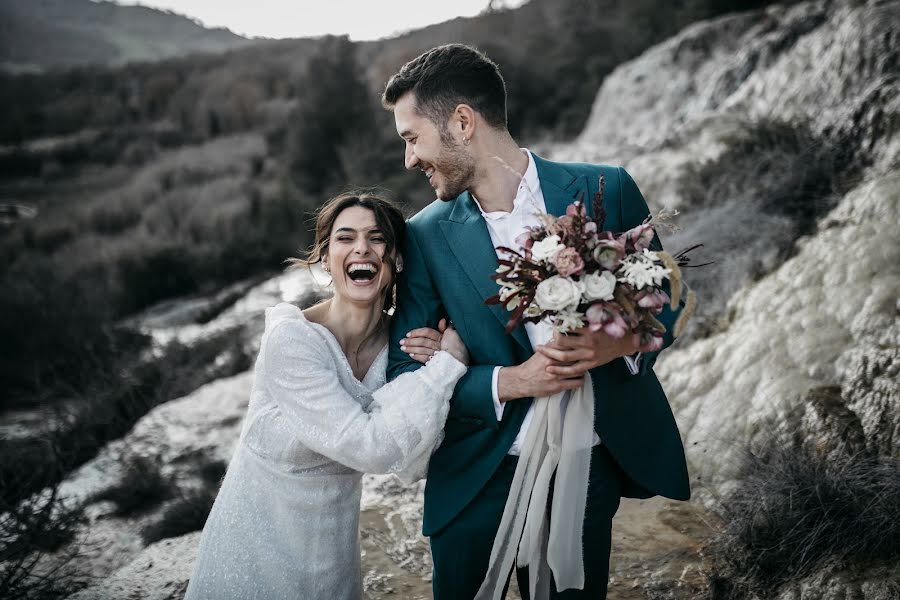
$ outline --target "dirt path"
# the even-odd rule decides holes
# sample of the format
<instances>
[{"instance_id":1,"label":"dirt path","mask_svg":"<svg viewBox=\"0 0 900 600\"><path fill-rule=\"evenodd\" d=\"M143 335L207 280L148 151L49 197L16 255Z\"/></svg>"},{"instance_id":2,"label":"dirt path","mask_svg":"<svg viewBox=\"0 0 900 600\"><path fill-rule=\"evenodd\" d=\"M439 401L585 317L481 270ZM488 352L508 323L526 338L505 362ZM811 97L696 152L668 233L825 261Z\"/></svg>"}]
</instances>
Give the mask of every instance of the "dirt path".
<instances>
[{"instance_id":1,"label":"dirt path","mask_svg":"<svg viewBox=\"0 0 900 600\"><path fill-rule=\"evenodd\" d=\"M610 583L608 600L690 600L698 597L703 588L704 578L700 569L698 552L702 541L710 534L703 513L693 505L657 498L649 500L624 499L614 522ZM431 564L426 541L417 534L418 519L409 519L405 511L379 507L362 511L360 523L362 538L364 584L370 600L392 599L426 600L431 598ZM506 600L521 600L514 581Z\"/></svg>"},{"instance_id":2,"label":"dirt path","mask_svg":"<svg viewBox=\"0 0 900 600\"><path fill-rule=\"evenodd\" d=\"M610 579L608 600L688 600L699 597L704 587L705 578L700 568L699 548L710 533L704 513L692 504L660 498L647 500L624 499L614 521Z\"/></svg>"}]
</instances>

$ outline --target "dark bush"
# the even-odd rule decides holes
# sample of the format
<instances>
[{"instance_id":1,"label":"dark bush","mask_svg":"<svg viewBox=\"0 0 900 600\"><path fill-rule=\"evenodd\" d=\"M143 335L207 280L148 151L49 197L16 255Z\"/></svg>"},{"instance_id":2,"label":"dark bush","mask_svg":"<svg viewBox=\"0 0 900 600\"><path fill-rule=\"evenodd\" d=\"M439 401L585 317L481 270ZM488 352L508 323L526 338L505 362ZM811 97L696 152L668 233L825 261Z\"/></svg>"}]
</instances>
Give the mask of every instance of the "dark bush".
<instances>
[{"instance_id":1,"label":"dark bush","mask_svg":"<svg viewBox=\"0 0 900 600\"><path fill-rule=\"evenodd\" d=\"M196 274L197 267L193 262L192 252L185 252L185 248L173 245L167 245L158 248L148 249L144 254L125 257L118 265L119 270L118 277L121 283L122 296L118 307L121 314L129 314L163 299L191 293L197 291L198 281Z\"/></svg>"},{"instance_id":2,"label":"dark bush","mask_svg":"<svg viewBox=\"0 0 900 600\"><path fill-rule=\"evenodd\" d=\"M686 270L685 277L698 294L700 308L689 326L687 337L709 334L718 327L728 301L736 291L781 265L795 251L797 239L813 232L819 219L831 209L853 180L855 172L843 165L845 146L840 140L817 137L805 124L763 119L754 123L716 159L699 165L679 183L686 202L678 222L681 230L673 234L662 233L666 248L675 251L701 241L705 247L694 254L698 262L715 261L710 266Z\"/></svg>"},{"instance_id":3,"label":"dark bush","mask_svg":"<svg viewBox=\"0 0 900 600\"><path fill-rule=\"evenodd\" d=\"M239 336L231 331L226 331L189 346L174 342L167 347L162 358L147 362L130 356L128 360L116 364L111 372L102 377L99 371L95 381L83 392L70 395L66 410L61 409L55 414L48 411L48 422L63 424L42 437L0 439L0 493L5 501L12 502L41 489L31 486L55 481L65 473L91 459L103 445L126 434L142 416L161 403L183 396L210 381L239 373L250 367L252 358L245 353ZM56 461L48 462L43 451L45 437L55 450ZM7 481L21 481L19 485L7 485ZM23 478L28 473L37 474L31 478Z\"/></svg>"},{"instance_id":4,"label":"dark bush","mask_svg":"<svg viewBox=\"0 0 900 600\"><path fill-rule=\"evenodd\" d=\"M114 327L111 322L113 314L102 284L73 277L63 269L63 262L33 256L27 267L21 263L17 267L0 275L0 316L0 340L0 382L5 392L0 410L44 402L50 397L83 389L100 374L107 373L118 355L143 349L147 340L143 336Z\"/></svg>"},{"instance_id":5,"label":"dark bush","mask_svg":"<svg viewBox=\"0 0 900 600\"><path fill-rule=\"evenodd\" d=\"M217 489L211 486L207 488L193 490L186 492L165 509L160 518L155 522L144 527L140 533L145 546L160 540L176 537L195 531L202 530L215 500Z\"/></svg>"},{"instance_id":6,"label":"dark bush","mask_svg":"<svg viewBox=\"0 0 900 600\"><path fill-rule=\"evenodd\" d=\"M900 555L900 460L859 455L827 458L811 450L784 448L773 442L763 453L749 453L737 488L724 499L717 511L723 525L720 533L704 551L714 564L711 589L714 600L741 600L745 598L769 597L784 583L804 576L821 567L887 563L896 564Z\"/></svg>"},{"instance_id":7,"label":"dark bush","mask_svg":"<svg viewBox=\"0 0 900 600\"><path fill-rule=\"evenodd\" d=\"M92 501L112 501L116 506L115 515L122 516L138 514L152 508L172 496L174 484L162 475L160 462L158 458L136 455L126 455L122 461L123 473L121 480L111 487L95 495Z\"/></svg>"},{"instance_id":8,"label":"dark bush","mask_svg":"<svg viewBox=\"0 0 900 600\"><path fill-rule=\"evenodd\" d=\"M227 465L224 461L218 460L204 462L198 470L198 472L202 480L211 487L218 489L227 470Z\"/></svg>"}]
</instances>

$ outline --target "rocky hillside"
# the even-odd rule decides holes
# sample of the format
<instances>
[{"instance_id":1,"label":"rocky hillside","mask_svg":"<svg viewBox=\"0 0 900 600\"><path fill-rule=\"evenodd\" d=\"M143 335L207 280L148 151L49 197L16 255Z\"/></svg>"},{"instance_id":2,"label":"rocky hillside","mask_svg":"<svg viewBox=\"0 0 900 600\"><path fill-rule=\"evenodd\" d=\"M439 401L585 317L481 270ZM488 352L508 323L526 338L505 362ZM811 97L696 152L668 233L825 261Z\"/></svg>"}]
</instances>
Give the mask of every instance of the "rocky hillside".
<instances>
[{"instance_id":1,"label":"rocky hillside","mask_svg":"<svg viewBox=\"0 0 900 600\"><path fill-rule=\"evenodd\" d=\"M687 274L705 304L689 334L661 357L657 367L684 436L697 502L679 511L668 506L626 504L617 524L610 600L722 598L722 582L711 575L700 552L714 518L697 516L741 484L743 456L768 444L787 448L799 440L818 454L844 452L882 459L900 457L900 248L894 241L900 221L900 79L899 2L814 2L770 8L697 23L614 71L599 90L588 125L575 143L544 148L555 158L625 164L653 206L679 208L681 230L662 239L672 249L700 240L715 265ZM85 549L73 564L90 579L78 598L181 598L197 541L195 512L207 506L240 427L251 376L244 374L215 382L154 410L123 440L114 443L67 480L63 491L86 506L88 521L80 539ZM362 521L366 588L371 597L427 597L428 554L419 532L420 488L404 489L391 479L367 477ZM886 600L899 594L897 564L867 566L845 561L841 566L812 564L757 599L852 598ZM295 273L266 282L217 318L177 327L159 314L143 322L148 331L189 341L219 327L235 327L247 341L259 334L261 309L281 298L305 303L310 283ZM124 515L129 486L140 480L166 482L145 488L155 501Z\"/></svg>"},{"instance_id":2,"label":"rocky hillside","mask_svg":"<svg viewBox=\"0 0 900 600\"><path fill-rule=\"evenodd\" d=\"M219 52L246 44L250 41L225 29L210 29L184 16L143 6L122 6L109 1L75 0L0 0L0 68L15 71L38 71L49 68L97 64L118 64L133 61L150 61L199 52Z\"/></svg>"},{"instance_id":3,"label":"rocky hillside","mask_svg":"<svg viewBox=\"0 0 900 600\"><path fill-rule=\"evenodd\" d=\"M845 422L829 424L847 433L861 428L867 447L881 454L900 454L900 397L897 382L900 339L900 247L890 242L900 221L900 140L897 135L900 88L898 81L900 2L813 2L787 8L776 7L699 23L615 71L600 90L588 125L574 146L555 148L555 156L625 163L655 209L667 206L682 211L680 232L663 238L674 250L690 242L705 242L706 256L717 264L687 274L705 302L693 336L663 355L657 369L667 388L688 446L694 478L714 490L735 477L737 458L749 442L764 439L774 425L794 434L799 426L810 436L828 436L820 419L807 415L815 389L830 388Z\"/></svg>"}]
</instances>

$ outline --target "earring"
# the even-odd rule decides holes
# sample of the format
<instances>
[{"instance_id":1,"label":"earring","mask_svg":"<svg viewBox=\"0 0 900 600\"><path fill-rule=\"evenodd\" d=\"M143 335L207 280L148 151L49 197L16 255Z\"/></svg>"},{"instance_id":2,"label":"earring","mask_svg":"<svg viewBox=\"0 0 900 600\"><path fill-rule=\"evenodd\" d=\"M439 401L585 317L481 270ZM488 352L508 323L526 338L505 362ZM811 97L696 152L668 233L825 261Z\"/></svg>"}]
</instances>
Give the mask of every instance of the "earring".
<instances>
[{"instance_id":1,"label":"earring","mask_svg":"<svg viewBox=\"0 0 900 600\"><path fill-rule=\"evenodd\" d=\"M465 137L467 138L464 138L464 145L468 146L469 142L469 138Z\"/></svg>"},{"instance_id":2,"label":"earring","mask_svg":"<svg viewBox=\"0 0 900 600\"><path fill-rule=\"evenodd\" d=\"M330 269L327 263L323 263L323 267L322 267L324 271L330 273Z\"/></svg>"}]
</instances>

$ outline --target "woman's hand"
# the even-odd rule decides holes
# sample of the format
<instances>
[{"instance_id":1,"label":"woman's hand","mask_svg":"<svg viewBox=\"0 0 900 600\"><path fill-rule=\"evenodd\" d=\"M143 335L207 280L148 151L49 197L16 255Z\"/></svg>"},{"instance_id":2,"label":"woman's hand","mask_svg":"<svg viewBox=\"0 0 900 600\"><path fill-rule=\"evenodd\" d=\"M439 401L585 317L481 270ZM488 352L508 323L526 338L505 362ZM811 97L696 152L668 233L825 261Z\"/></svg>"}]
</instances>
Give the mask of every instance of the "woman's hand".
<instances>
[{"instance_id":1,"label":"woman's hand","mask_svg":"<svg viewBox=\"0 0 900 600\"><path fill-rule=\"evenodd\" d=\"M439 350L447 351L461 362L468 365L468 353L466 348L456 331L452 327L448 327L447 320L443 318L439 324L439 330L428 328L418 328L408 333L406 337L401 340L400 348L415 360L424 364Z\"/></svg>"},{"instance_id":2,"label":"woman's hand","mask_svg":"<svg viewBox=\"0 0 900 600\"><path fill-rule=\"evenodd\" d=\"M442 335L439 331L429 328L418 328L408 333L406 337L401 340L400 345L401 349L409 355L415 360L424 364L438 351L441 349Z\"/></svg>"},{"instance_id":3,"label":"woman's hand","mask_svg":"<svg viewBox=\"0 0 900 600\"><path fill-rule=\"evenodd\" d=\"M465 365L469 365L469 357L467 349L465 345L456 331L452 326L447 325L446 319L442 319L439 324L439 329L442 333L442 337L440 345L440 349L448 352Z\"/></svg>"}]
</instances>

